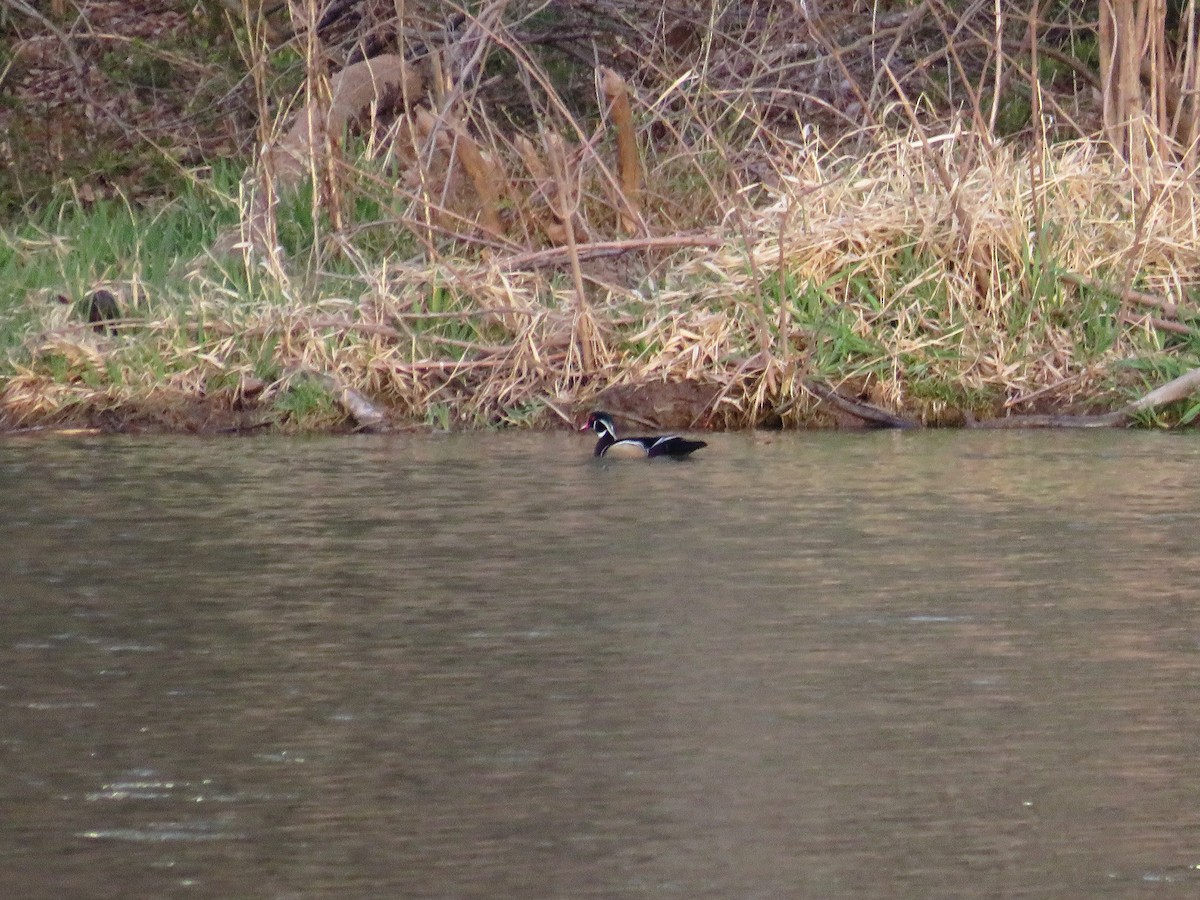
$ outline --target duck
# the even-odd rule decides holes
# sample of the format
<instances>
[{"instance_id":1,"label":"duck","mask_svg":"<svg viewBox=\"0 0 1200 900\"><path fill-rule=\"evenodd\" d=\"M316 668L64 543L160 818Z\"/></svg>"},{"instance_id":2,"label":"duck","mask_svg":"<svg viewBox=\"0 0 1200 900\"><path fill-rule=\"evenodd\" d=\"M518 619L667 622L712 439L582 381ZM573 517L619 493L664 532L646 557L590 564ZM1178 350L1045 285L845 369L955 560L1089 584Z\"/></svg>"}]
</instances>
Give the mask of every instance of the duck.
<instances>
[{"instance_id":1,"label":"duck","mask_svg":"<svg viewBox=\"0 0 1200 900\"><path fill-rule=\"evenodd\" d=\"M594 457L631 458L646 458L667 457L675 459L682 459L708 445L703 441L689 440L676 435L618 438L613 418L608 412L596 411L591 413L580 431L592 430L600 436L594 451Z\"/></svg>"}]
</instances>

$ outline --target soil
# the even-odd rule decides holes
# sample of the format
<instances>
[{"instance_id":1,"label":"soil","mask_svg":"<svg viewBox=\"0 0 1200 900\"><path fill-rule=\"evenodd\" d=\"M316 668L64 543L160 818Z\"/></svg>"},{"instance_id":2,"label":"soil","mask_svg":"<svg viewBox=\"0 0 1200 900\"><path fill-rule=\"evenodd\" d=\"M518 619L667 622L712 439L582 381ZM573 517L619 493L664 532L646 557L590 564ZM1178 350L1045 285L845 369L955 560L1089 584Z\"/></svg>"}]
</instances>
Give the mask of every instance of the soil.
<instances>
[{"instance_id":1,"label":"soil","mask_svg":"<svg viewBox=\"0 0 1200 900\"><path fill-rule=\"evenodd\" d=\"M0 29L0 47L7 45L12 62L0 86L0 215L11 215L25 203L43 203L52 196L73 195L84 201L119 194L135 201L169 192L182 167L197 165L208 159L247 154L252 146L254 114L248 92L230 64L235 51L230 42L215 43L211 24L193 15L200 7L192 3L113 0L83 0L66 6L71 14L59 22L39 21L10 12L6 28Z\"/></svg>"}]
</instances>

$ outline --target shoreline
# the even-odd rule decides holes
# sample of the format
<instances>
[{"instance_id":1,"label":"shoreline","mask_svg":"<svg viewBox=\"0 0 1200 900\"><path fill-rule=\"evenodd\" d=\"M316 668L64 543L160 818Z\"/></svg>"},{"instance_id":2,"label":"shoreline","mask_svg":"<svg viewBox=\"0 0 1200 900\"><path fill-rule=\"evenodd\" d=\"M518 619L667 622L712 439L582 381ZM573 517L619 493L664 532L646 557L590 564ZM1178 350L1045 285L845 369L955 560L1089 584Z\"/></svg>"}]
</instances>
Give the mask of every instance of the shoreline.
<instances>
[{"instance_id":1,"label":"shoreline","mask_svg":"<svg viewBox=\"0 0 1200 900\"><path fill-rule=\"evenodd\" d=\"M460 422L448 417L439 423L402 417L393 410L381 408L352 388L338 387L326 379L331 401L341 414L321 428L302 428L280 420L273 403L229 395L205 398L180 396L177 392L152 392L134 403L78 403L40 418L27 418L19 424L5 423L5 407L0 401L0 436L74 434L230 435L269 434L298 436L315 434L473 432L515 428L530 430L575 430L591 409L603 407L631 426L702 433L717 431L786 431L963 429L968 430L1116 428L1146 425L1145 417L1163 406L1182 401L1200 387L1200 367L1132 401L1099 412L1094 404L1081 413L1077 403L1064 408L1044 403L1020 413L982 418L970 410L947 410L942 422L928 423L899 416L825 386L809 383L803 387L809 399L805 417L785 423L782 415L770 414L756 423L716 424L702 407L693 406L690 414L679 398L688 395L693 400L713 391L696 384L645 385L599 393L595 401L574 411L548 403L540 416L528 416L522 423L499 421L480 423ZM654 411L667 408L675 401L671 415L656 415Z\"/></svg>"}]
</instances>

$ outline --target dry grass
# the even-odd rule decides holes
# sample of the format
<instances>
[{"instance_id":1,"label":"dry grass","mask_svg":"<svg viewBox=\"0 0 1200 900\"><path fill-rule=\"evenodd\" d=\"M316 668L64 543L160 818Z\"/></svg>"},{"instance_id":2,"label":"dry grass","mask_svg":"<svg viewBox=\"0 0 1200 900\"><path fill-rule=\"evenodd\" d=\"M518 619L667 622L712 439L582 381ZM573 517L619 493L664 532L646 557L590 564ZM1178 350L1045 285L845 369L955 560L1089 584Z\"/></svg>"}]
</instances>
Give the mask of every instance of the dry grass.
<instances>
[{"instance_id":1,"label":"dry grass","mask_svg":"<svg viewBox=\"0 0 1200 900\"><path fill-rule=\"evenodd\" d=\"M355 138L319 125L338 103L308 18L292 23L308 53L308 88L293 106L306 128L287 178L270 152L244 182L238 228L108 335L65 321L59 308L36 320L0 395L0 414L9 426L93 417L97 411L150 408L164 394L291 427L329 427L349 421L336 389L349 388L387 411L391 422L548 424L617 395L630 413L662 424L724 426L828 421L807 385L815 381L929 424L1039 409L1107 409L1157 378L1194 365L1198 348L1188 304L1200 263L1197 178L1179 163L1134 169L1098 137L1053 142L1045 131L1006 143L979 129L987 71L968 112L933 123L899 81L873 118L889 123L835 134L772 118L777 97L730 90L716 47L683 72L664 52L655 79L615 83L613 73L597 71L592 106L581 111L506 23L507 3L486 6L411 73L420 77L361 116ZM767 31L747 29L740 35L753 84L781 63ZM529 112L517 123L492 101L499 77ZM266 43L252 39L246 49L252 73L270 64ZM288 121L282 114L263 135L270 146L287 147ZM629 99L637 134L628 133L616 95ZM107 281L128 293L137 276Z\"/></svg>"}]
</instances>

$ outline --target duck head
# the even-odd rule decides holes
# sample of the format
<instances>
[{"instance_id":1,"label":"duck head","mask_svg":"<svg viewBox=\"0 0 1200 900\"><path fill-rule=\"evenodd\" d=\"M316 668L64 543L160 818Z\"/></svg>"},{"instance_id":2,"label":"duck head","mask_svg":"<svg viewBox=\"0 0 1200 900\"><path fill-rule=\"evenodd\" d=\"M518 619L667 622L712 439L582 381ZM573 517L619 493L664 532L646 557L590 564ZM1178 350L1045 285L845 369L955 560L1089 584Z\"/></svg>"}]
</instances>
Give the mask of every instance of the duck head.
<instances>
[{"instance_id":1,"label":"duck head","mask_svg":"<svg viewBox=\"0 0 1200 900\"><path fill-rule=\"evenodd\" d=\"M606 434L616 440L616 429L611 415L602 411L595 411L590 414L586 422L579 430L584 431L590 430L602 436Z\"/></svg>"}]
</instances>

